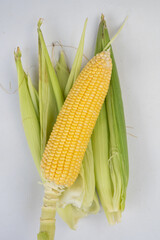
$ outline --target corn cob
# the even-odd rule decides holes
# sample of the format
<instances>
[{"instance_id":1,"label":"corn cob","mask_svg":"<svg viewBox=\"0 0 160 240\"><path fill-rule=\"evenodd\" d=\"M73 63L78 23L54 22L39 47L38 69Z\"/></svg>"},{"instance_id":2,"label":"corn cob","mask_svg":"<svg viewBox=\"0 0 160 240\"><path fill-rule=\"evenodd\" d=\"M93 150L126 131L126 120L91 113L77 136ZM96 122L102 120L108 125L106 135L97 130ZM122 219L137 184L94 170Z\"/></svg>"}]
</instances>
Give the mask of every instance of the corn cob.
<instances>
[{"instance_id":1,"label":"corn cob","mask_svg":"<svg viewBox=\"0 0 160 240\"><path fill-rule=\"evenodd\" d=\"M58 116L47 144L41 161L41 172L45 182L44 186L45 188L45 195L43 200L43 204L40 222L40 231L38 235L38 240L43 239L43 235L47 233L47 240L53 240L55 229L55 222L56 204L62 191L71 186L75 181L80 171L81 163L90 138L104 100L108 90L111 77L112 67L112 62L110 56L110 50L106 50L98 54L90 60L79 75L70 91Z\"/></svg>"},{"instance_id":2,"label":"corn cob","mask_svg":"<svg viewBox=\"0 0 160 240\"><path fill-rule=\"evenodd\" d=\"M66 100L58 117L44 152L41 164L42 176L49 181L54 181L56 185L70 187L76 179L79 173L82 160L95 124L109 87L109 84L111 76L112 64L109 50L99 53L89 61L78 77Z\"/></svg>"}]
</instances>

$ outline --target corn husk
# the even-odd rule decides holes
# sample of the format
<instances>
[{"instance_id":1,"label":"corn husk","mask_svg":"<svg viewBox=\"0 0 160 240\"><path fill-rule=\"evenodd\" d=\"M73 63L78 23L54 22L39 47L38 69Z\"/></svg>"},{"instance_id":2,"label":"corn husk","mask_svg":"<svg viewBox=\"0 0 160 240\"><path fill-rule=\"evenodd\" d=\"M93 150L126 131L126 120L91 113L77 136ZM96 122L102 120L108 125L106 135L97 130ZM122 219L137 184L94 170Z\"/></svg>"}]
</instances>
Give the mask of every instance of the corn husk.
<instances>
[{"instance_id":1,"label":"corn husk","mask_svg":"<svg viewBox=\"0 0 160 240\"><path fill-rule=\"evenodd\" d=\"M84 42L86 29L88 19L86 19L84 26L84 27L81 37L78 49L77 50L77 51L72 67L67 83L65 88L64 93L65 97L67 96L71 88L79 73L81 69L81 67L83 55Z\"/></svg>"},{"instance_id":2,"label":"corn husk","mask_svg":"<svg viewBox=\"0 0 160 240\"><path fill-rule=\"evenodd\" d=\"M112 71L112 76L109 91L97 122L92 136L92 140L94 156L95 166L96 186L99 197L104 210L108 220L110 224L114 224L121 221L121 214L125 207L126 191L128 180L129 171L128 168L128 156L127 143L126 130L121 92L119 80L113 53L111 48L111 54L113 66ZM96 49L96 53L102 51L109 41L110 41L105 20L102 14L101 22L99 28L97 39Z\"/></svg>"},{"instance_id":3,"label":"corn husk","mask_svg":"<svg viewBox=\"0 0 160 240\"><path fill-rule=\"evenodd\" d=\"M29 75L27 75L28 84L28 88L32 102L38 119L39 121L39 98L37 90L35 88L32 83L31 79Z\"/></svg>"},{"instance_id":4,"label":"corn husk","mask_svg":"<svg viewBox=\"0 0 160 240\"><path fill-rule=\"evenodd\" d=\"M59 60L56 65L55 68L56 73L58 78L59 84L61 88L61 90L64 96L64 94L65 89L70 73L69 69L66 63L65 56L65 55L64 51L61 51L60 55Z\"/></svg>"},{"instance_id":5,"label":"corn husk","mask_svg":"<svg viewBox=\"0 0 160 240\"><path fill-rule=\"evenodd\" d=\"M54 72L54 68L48 64L45 57L45 53L47 50L44 41L42 41L43 37L40 31L39 33L38 38L39 68L39 116L40 120L41 140L41 155L42 155L46 144L49 137L58 114L58 107L57 103L53 89L52 84L54 80L58 82L57 78L58 77L54 77L52 81L51 80L49 72L50 72ZM56 76L55 73L53 74ZM51 67L50 71L49 70Z\"/></svg>"},{"instance_id":6,"label":"corn husk","mask_svg":"<svg viewBox=\"0 0 160 240\"><path fill-rule=\"evenodd\" d=\"M40 28L42 24L42 20L40 19L37 26L39 27L37 29L38 33L39 45L41 49L43 54L47 65L48 73L49 74L52 85L53 90L55 97L57 105L58 110L59 112L64 102L63 94L62 93L58 80L56 73L54 69L50 58L48 53L46 45L44 41L43 35ZM38 71L40 72L43 70L41 69ZM41 51L39 51L39 55L41 52Z\"/></svg>"},{"instance_id":7,"label":"corn husk","mask_svg":"<svg viewBox=\"0 0 160 240\"><path fill-rule=\"evenodd\" d=\"M41 153L40 148L41 144L40 137L40 128L39 117L37 116L38 112L38 98L37 93L32 84L29 77L24 71L22 66L21 57L21 53L19 48L17 48L17 52L15 52L15 60L17 69L18 77L18 84L19 96L20 108L23 126L27 140L28 144L34 160L37 169L40 174L40 165Z\"/></svg>"}]
</instances>

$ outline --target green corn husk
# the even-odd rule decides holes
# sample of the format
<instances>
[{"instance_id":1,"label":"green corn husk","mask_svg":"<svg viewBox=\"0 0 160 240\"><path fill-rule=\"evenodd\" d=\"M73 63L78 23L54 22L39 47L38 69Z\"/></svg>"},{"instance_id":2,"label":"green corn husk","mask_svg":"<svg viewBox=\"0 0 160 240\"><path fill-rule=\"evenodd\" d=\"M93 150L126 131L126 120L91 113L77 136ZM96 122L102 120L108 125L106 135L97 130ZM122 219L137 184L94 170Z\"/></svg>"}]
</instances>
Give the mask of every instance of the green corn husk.
<instances>
[{"instance_id":1,"label":"green corn husk","mask_svg":"<svg viewBox=\"0 0 160 240\"><path fill-rule=\"evenodd\" d=\"M45 60L47 65L48 73L49 74L53 89L54 92L57 105L58 110L59 112L64 102L63 94L62 93L57 77L56 73L52 65L52 63L48 53L47 48L45 44L43 36L40 28L42 24L42 20L40 19L37 26L38 26L37 31L38 31L39 45L41 46L43 55L44 55ZM43 69L40 69L40 73L42 70ZM40 54L40 51L39 52Z\"/></svg>"},{"instance_id":2,"label":"green corn husk","mask_svg":"<svg viewBox=\"0 0 160 240\"><path fill-rule=\"evenodd\" d=\"M74 184L68 189L65 192L61 197L59 203L59 207L65 207L63 208L58 208L58 212L62 219L68 224L71 229L76 229L78 221L83 217L87 216L89 214L96 214L99 210L99 203L95 190L95 182L94 169L93 154L92 149L91 142L90 142L85 154L79 176L78 177Z\"/></svg>"},{"instance_id":3,"label":"green corn husk","mask_svg":"<svg viewBox=\"0 0 160 240\"><path fill-rule=\"evenodd\" d=\"M32 83L30 76L28 74L28 79L27 77L28 83L28 87L29 91L32 101L34 108L38 119L39 121L39 98L37 90L35 89Z\"/></svg>"},{"instance_id":4,"label":"green corn husk","mask_svg":"<svg viewBox=\"0 0 160 240\"><path fill-rule=\"evenodd\" d=\"M72 67L67 83L65 89L64 93L65 97L67 96L71 88L79 73L81 69L82 60L83 56L83 51L84 45L85 33L88 19L86 19L84 26L84 27L81 37L78 49L77 50L77 51Z\"/></svg>"},{"instance_id":5,"label":"green corn husk","mask_svg":"<svg viewBox=\"0 0 160 240\"><path fill-rule=\"evenodd\" d=\"M49 66L46 61L44 51L48 51L42 49L46 49L46 46L41 46L45 44L43 42L40 38L40 34L38 34L38 39L39 59L39 116L40 120L41 138L41 155L43 154L45 146L47 142L58 114L58 110L57 106L58 106L56 99L55 100L55 95L53 91L52 84L53 81L51 81L49 73ZM50 72L55 70L51 68ZM56 78L54 79L58 82Z\"/></svg>"},{"instance_id":6,"label":"green corn husk","mask_svg":"<svg viewBox=\"0 0 160 240\"><path fill-rule=\"evenodd\" d=\"M61 89L62 93L64 94L65 89L70 73L70 72L65 60L65 55L63 51L61 51L60 55L59 60L56 65L55 68L55 69L58 79Z\"/></svg>"},{"instance_id":7,"label":"green corn husk","mask_svg":"<svg viewBox=\"0 0 160 240\"><path fill-rule=\"evenodd\" d=\"M36 166L39 173L40 173L40 165L41 155L40 148L41 144L40 137L40 128L39 117L37 116L38 112L38 98L37 93L32 84L29 77L26 74L23 69L21 61L21 53L19 48L17 48L17 52L13 53L15 54L15 59L18 75L18 82L19 96L20 108L22 119L23 126L27 140L28 144L34 160Z\"/></svg>"},{"instance_id":8,"label":"green corn husk","mask_svg":"<svg viewBox=\"0 0 160 240\"><path fill-rule=\"evenodd\" d=\"M121 220L121 214L124 209L125 205L126 194L126 190L128 182L129 171L128 162L128 156L127 143L126 130L121 92L118 75L112 49L111 50L111 54L113 66L112 72L112 76L109 91L97 122L92 136L92 140L94 156L95 166L96 186L99 197L108 220L110 224L114 224ZM102 51L110 40L105 20L102 14L101 22L99 28L97 39L96 48L96 53Z\"/></svg>"}]
</instances>

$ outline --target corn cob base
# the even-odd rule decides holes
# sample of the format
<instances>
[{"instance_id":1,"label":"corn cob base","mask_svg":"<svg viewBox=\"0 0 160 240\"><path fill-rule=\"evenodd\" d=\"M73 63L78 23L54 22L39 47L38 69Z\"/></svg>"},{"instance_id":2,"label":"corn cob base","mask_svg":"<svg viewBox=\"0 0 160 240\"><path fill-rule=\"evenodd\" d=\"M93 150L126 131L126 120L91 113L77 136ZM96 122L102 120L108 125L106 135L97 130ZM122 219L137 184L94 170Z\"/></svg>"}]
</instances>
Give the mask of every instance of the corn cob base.
<instances>
[{"instance_id":1,"label":"corn cob base","mask_svg":"<svg viewBox=\"0 0 160 240\"><path fill-rule=\"evenodd\" d=\"M38 235L37 234L37 239L40 240L44 239L48 240L52 240L54 239L55 231L55 224L56 206L57 202L59 199L59 198L63 191L63 188L58 187L52 182L45 182L44 187L45 188L43 201L43 205L41 209L40 227L40 231Z\"/></svg>"}]
</instances>

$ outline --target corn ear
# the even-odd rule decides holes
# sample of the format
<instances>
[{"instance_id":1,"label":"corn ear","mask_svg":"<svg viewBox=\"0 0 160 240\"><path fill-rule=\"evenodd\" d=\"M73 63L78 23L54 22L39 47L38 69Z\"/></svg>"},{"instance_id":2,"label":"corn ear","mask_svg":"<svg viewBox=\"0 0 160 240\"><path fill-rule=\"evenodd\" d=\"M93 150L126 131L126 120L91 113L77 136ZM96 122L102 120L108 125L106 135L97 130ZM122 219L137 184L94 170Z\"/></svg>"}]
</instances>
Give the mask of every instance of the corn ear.
<instances>
[{"instance_id":1,"label":"corn ear","mask_svg":"<svg viewBox=\"0 0 160 240\"><path fill-rule=\"evenodd\" d=\"M111 82L110 86L109 91L95 127L94 132L92 136L92 140L94 156L95 166L96 186L99 197L105 212L108 220L110 224L114 224L121 220L121 214L124 209L125 205L126 191L128 180L128 154L127 145L126 130L124 116L123 105L118 75L112 49L111 50L111 56L113 64ZM99 27L96 46L96 53L103 50L106 45L110 41L105 21L103 15L102 16L101 21Z\"/></svg>"},{"instance_id":2,"label":"corn ear","mask_svg":"<svg viewBox=\"0 0 160 240\"><path fill-rule=\"evenodd\" d=\"M45 189L45 194L43 200L43 204L40 221L40 232L46 231L49 235L49 239L53 238L55 230L55 213L57 202L64 189L71 187L76 180L79 174L82 161L86 150L94 127L109 87L111 77L112 65L112 61L110 57L110 51L108 50L98 54L89 61L78 76L72 88L69 93L59 114L48 141L41 161L41 172L45 181L44 185Z\"/></svg>"},{"instance_id":3,"label":"corn ear","mask_svg":"<svg viewBox=\"0 0 160 240\"><path fill-rule=\"evenodd\" d=\"M38 97L36 97L36 91L33 90L31 83L23 69L21 61L21 53L19 48L17 48L17 52L15 52L15 60L17 69L18 77L18 82L19 98L20 106L22 121L24 129L28 144L30 149L36 166L39 173L40 173L40 162L41 158L40 149L41 142L40 141L40 129L39 118L37 117L36 108L38 112ZM35 104L32 103L34 102Z\"/></svg>"}]
</instances>

